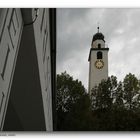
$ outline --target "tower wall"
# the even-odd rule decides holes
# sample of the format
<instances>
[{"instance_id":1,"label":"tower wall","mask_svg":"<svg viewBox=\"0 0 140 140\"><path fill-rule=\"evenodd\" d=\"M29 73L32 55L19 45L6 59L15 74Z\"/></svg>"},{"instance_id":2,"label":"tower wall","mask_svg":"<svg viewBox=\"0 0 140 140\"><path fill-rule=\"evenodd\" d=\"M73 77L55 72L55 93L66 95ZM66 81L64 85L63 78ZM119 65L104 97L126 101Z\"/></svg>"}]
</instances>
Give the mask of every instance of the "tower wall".
<instances>
[{"instance_id":1,"label":"tower wall","mask_svg":"<svg viewBox=\"0 0 140 140\"><path fill-rule=\"evenodd\" d=\"M93 36L90 52L88 62L89 60L89 89L88 89L90 94L91 94L91 90L96 86L98 86L99 83L103 80L107 79L108 77L108 52L109 48L105 48L105 43L104 36L103 34L99 32L99 27L97 27L98 31L94 36L93 34Z\"/></svg>"},{"instance_id":2,"label":"tower wall","mask_svg":"<svg viewBox=\"0 0 140 140\"><path fill-rule=\"evenodd\" d=\"M90 57L89 72L89 93L91 92L92 88L96 85L98 85L101 81L101 80L109 78L108 77L108 49L106 50L95 50L91 49L90 53ZM104 65L102 69L97 69L95 65L95 63L97 60L97 52L100 51L101 51L103 55L103 59L102 60L104 63Z\"/></svg>"},{"instance_id":3,"label":"tower wall","mask_svg":"<svg viewBox=\"0 0 140 140\"><path fill-rule=\"evenodd\" d=\"M101 44L101 47L104 48L105 48L105 42L102 40L97 40L92 43L92 48L98 48L98 44Z\"/></svg>"}]
</instances>

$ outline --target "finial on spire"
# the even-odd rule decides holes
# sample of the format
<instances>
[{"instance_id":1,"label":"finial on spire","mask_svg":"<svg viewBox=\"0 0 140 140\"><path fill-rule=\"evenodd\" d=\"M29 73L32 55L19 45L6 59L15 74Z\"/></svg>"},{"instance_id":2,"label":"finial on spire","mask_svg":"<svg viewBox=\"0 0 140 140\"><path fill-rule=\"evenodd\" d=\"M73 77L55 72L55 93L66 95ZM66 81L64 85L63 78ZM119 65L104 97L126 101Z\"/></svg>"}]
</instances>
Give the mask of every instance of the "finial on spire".
<instances>
[{"instance_id":1,"label":"finial on spire","mask_svg":"<svg viewBox=\"0 0 140 140\"><path fill-rule=\"evenodd\" d=\"M97 28L99 34L99 21L98 23L98 27Z\"/></svg>"}]
</instances>

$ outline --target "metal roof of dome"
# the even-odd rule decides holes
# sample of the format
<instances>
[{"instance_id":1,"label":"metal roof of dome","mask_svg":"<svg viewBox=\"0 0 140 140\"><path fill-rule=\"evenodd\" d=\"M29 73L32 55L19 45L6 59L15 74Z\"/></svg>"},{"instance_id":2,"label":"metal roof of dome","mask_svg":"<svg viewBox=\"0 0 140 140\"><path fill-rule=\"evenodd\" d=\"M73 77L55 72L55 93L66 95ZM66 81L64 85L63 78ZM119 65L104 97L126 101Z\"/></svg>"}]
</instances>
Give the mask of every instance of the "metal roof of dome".
<instances>
[{"instance_id":1,"label":"metal roof of dome","mask_svg":"<svg viewBox=\"0 0 140 140\"><path fill-rule=\"evenodd\" d=\"M105 43L104 36L100 31L99 33L99 26L98 29L97 27L98 31L96 34L93 35L92 44L93 42L93 41L98 40L103 40Z\"/></svg>"}]
</instances>

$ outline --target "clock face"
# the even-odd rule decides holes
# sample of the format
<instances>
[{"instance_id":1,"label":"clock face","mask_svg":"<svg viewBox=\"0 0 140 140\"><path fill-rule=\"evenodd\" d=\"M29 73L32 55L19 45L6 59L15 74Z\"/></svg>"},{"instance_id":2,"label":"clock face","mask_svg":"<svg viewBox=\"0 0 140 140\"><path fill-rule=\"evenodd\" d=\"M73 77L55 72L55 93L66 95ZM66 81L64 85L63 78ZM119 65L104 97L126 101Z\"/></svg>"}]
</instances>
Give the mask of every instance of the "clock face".
<instances>
[{"instance_id":1,"label":"clock face","mask_svg":"<svg viewBox=\"0 0 140 140\"><path fill-rule=\"evenodd\" d=\"M104 64L104 62L100 59L96 61L95 64L96 68L101 69L103 68Z\"/></svg>"}]
</instances>

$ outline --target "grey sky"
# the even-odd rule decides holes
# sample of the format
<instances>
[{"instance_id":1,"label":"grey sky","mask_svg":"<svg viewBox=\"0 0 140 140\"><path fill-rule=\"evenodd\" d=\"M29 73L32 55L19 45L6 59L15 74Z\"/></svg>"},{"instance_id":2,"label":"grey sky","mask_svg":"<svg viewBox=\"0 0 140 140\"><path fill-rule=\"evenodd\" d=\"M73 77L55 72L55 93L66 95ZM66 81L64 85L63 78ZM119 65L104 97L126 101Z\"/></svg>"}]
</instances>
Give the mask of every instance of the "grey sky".
<instances>
[{"instance_id":1,"label":"grey sky","mask_svg":"<svg viewBox=\"0 0 140 140\"><path fill-rule=\"evenodd\" d=\"M86 88L88 87L88 83L89 67L88 58L91 45L91 41L93 36L97 31L97 24L99 21L100 27L100 32L104 33L106 44L109 48L109 76L114 75L118 77L118 80L122 80L126 74L130 72L135 74L136 76L140 78L140 9L101 9L95 8L91 9L79 8L75 9L73 8L71 9L65 8L63 9L57 9L57 73L64 72L66 70L68 74L72 75L75 79L79 79L83 83Z\"/></svg>"}]
</instances>

